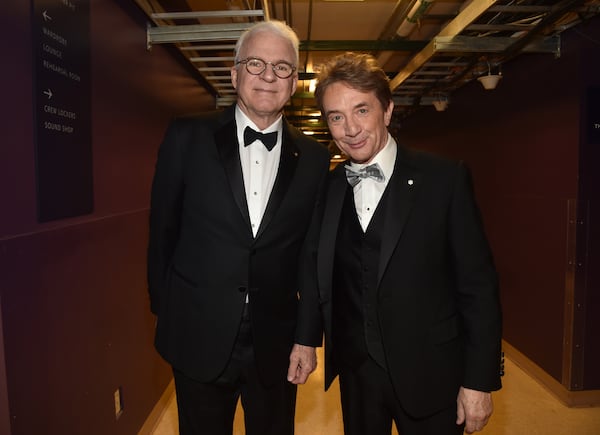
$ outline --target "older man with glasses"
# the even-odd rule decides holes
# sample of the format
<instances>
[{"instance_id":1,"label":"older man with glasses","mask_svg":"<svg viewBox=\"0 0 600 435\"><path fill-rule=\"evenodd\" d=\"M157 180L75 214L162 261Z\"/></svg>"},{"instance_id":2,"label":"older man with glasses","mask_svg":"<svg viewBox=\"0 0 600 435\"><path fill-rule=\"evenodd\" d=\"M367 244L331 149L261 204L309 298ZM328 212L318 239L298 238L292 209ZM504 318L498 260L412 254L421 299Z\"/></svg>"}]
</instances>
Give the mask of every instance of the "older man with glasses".
<instances>
[{"instance_id":1,"label":"older man with glasses","mask_svg":"<svg viewBox=\"0 0 600 435\"><path fill-rule=\"evenodd\" d=\"M156 348L173 367L181 434L223 435L232 433L235 408L240 397L244 412L246 433L252 435L291 435L294 431L296 385L305 382L316 366L315 347L321 344L321 323L316 288L304 288L303 282L312 269L301 259L315 245L329 160L327 150L291 126L282 116L282 109L296 89L299 41L293 30L281 22L268 21L256 24L241 36L236 46L231 78L238 95L236 104L221 112L212 112L193 118L175 120L168 129L159 151L152 191L148 259L148 272L151 309L157 315Z\"/></svg>"}]
</instances>

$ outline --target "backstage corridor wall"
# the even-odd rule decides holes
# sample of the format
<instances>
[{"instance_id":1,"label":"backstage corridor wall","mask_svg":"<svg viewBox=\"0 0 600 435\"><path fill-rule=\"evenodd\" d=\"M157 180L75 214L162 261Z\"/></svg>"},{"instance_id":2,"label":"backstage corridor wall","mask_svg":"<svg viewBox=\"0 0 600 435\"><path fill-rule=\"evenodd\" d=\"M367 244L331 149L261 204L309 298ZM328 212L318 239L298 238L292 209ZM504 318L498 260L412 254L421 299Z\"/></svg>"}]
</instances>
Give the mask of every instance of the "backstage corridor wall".
<instances>
[{"instance_id":1,"label":"backstage corridor wall","mask_svg":"<svg viewBox=\"0 0 600 435\"><path fill-rule=\"evenodd\" d=\"M163 46L146 51L145 22L136 8L114 0L94 0L90 1L91 132L93 171L93 209L92 213L40 223L37 219L35 145L33 106L32 9L29 1L4 0L0 24L3 62L0 71L4 100L0 113L2 140L0 151L0 324L4 339L0 351L0 434L136 434L171 379L170 368L160 360L153 347L154 317L150 314L146 288L146 268L145 263L150 185L158 146L169 120L174 116L214 107L214 100ZM113 394L119 388L122 394L123 413L116 419Z\"/></svg>"}]
</instances>

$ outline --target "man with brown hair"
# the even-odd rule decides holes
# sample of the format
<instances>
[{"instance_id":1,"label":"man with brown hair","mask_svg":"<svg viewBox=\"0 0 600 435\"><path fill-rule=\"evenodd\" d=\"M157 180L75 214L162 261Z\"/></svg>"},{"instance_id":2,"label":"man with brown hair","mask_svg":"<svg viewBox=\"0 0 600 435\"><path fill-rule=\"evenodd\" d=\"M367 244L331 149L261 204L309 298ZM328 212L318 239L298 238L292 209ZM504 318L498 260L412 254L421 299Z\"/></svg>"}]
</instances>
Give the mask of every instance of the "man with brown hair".
<instances>
[{"instance_id":1,"label":"man with brown hair","mask_svg":"<svg viewBox=\"0 0 600 435\"><path fill-rule=\"evenodd\" d=\"M326 388L339 373L345 435L390 435L393 420L400 435L449 435L482 430L492 412L491 391L500 389L501 314L496 273L478 209L475 202L468 171L464 165L403 147L388 132L394 106L387 76L371 55L347 53L334 58L324 66L318 78L316 98L336 144L349 158L348 162L337 166L330 178L317 258L318 280L325 322Z\"/></svg>"}]
</instances>

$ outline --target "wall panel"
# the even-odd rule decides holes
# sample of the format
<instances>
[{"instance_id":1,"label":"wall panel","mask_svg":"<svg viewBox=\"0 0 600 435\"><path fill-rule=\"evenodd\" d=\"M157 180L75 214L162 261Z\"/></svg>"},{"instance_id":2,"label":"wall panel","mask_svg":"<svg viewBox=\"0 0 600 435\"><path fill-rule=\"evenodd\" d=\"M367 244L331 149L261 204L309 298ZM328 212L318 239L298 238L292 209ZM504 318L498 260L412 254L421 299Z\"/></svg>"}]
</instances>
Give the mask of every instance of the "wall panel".
<instances>
[{"instance_id":1,"label":"wall panel","mask_svg":"<svg viewBox=\"0 0 600 435\"><path fill-rule=\"evenodd\" d=\"M9 103L0 106L0 124L3 134L0 156L0 316L4 345L0 347L0 433L24 435L46 433L104 435L137 433L171 379L170 367L162 361L153 348L154 317L149 312L145 264L150 186L158 147L171 117L213 108L215 99L190 76L188 67L177 62L165 46L146 50L145 18L133 3L122 0L91 0L92 130L94 185L94 210L90 214L44 223L36 221L35 174L33 128L30 3L19 0L8 0L3 3L0 31L4 61L0 74ZM115 418L113 392L122 386L124 411L119 419Z\"/></svg>"}]
</instances>

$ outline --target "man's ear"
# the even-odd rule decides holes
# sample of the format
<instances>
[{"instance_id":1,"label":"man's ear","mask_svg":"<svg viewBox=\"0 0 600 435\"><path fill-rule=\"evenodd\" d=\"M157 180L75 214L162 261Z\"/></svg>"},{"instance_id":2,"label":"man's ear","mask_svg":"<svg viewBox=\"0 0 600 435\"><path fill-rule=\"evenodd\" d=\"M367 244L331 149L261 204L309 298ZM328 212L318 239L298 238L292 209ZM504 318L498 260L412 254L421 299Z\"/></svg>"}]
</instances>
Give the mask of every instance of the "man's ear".
<instances>
[{"instance_id":1,"label":"man's ear","mask_svg":"<svg viewBox=\"0 0 600 435\"><path fill-rule=\"evenodd\" d=\"M292 78L292 87L290 97L294 95L296 91L298 82L298 75L295 73Z\"/></svg>"},{"instance_id":2,"label":"man's ear","mask_svg":"<svg viewBox=\"0 0 600 435\"><path fill-rule=\"evenodd\" d=\"M237 67L235 66L233 66L230 71L231 73L231 82L235 90L236 88L237 90Z\"/></svg>"},{"instance_id":3,"label":"man's ear","mask_svg":"<svg viewBox=\"0 0 600 435\"><path fill-rule=\"evenodd\" d=\"M387 126L390 124L393 111L394 107L394 103L391 100L386 111L385 110L384 118L386 127Z\"/></svg>"}]
</instances>

